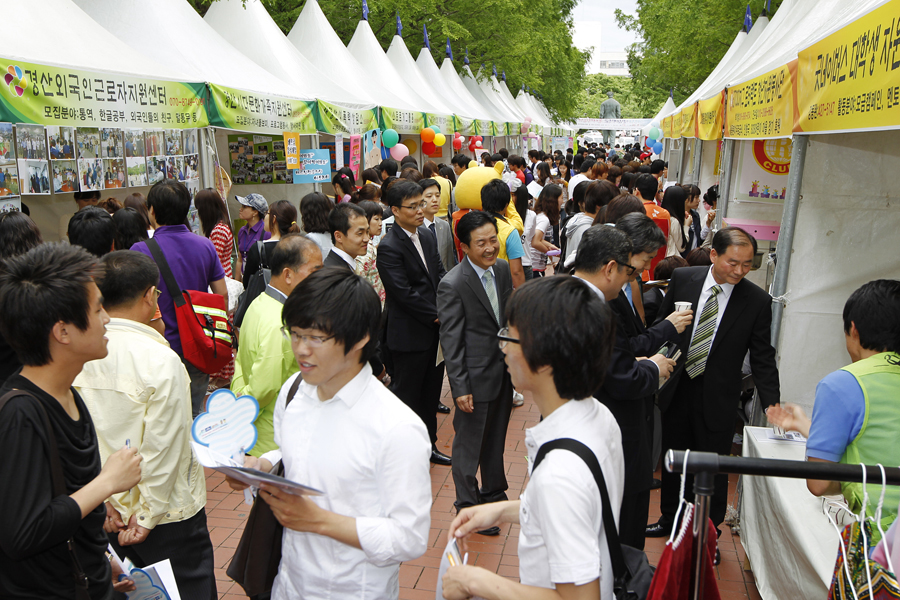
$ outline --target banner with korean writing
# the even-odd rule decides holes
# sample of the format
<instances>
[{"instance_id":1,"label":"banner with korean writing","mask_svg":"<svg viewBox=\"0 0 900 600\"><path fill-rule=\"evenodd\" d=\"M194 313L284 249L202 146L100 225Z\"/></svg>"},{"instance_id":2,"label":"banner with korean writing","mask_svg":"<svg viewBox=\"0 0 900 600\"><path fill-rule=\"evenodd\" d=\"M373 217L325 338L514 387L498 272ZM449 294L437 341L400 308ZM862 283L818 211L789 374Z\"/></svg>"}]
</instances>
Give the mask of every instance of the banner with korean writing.
<instances>
[{"instance_id":1,"label":"banner with korean writing","mask_svg":"<svg viewBox=\"0 0 900 600\"><path fill-rule=\"evenodd\" d=\"M671 116L662 119L660 123L662 133L664 138L671 138L672 136L671 120L672 120Z\"/></svg>"},{"instance_id":2,"label":"banner with korean writing","mask_svg":"<svg viewBox=\"0 0 900 600\"><path fill-rule=\"evenodd\" d=\"M51 126L105 127L152 127L172 129L204 127L209 124L206 110L207 96L204 84L146 79L132 76L83 71L64 67L48 66L0 58L0 68L4 69L6 85L0 86L0 122L29 123Z\"/></svg>"},{"instance_id":3,"label":"banner with korean writing","mask_svg":"<svg viewBox=\"0 0 900 600\"><path fill-rule=\"evenodd\" d=\"M895 129L900 127L900 13L900 0L893 0L872 11L813 45L799 52L798 83L799 106L794 132L820 133L882 129Z\"/></svg>"},{"instance_id":4,"label":"banner with korean writing","mask_svg":"<svg viewBox=\"0 0 900 600\"><path fill-rule=\"evenodd\" d=\"M476 120L467 118L456 115L455 118L455 131L466 136L476 135Z\"/></svg>"},{"instance_id":5,"label":"banner with korean writing","mask_svg":"<svg viewBox=\"0 0 900 600\"><path fill-rule=\"evenodd\" d=\"M209 108L211 124L218 127L252 132L282 134L286 131L304 134L312 134L316 132L314 113L315 101L285 98L231 88L210 83L211 100Z\"/></svg>"},{"instance_id":6,"label":"banner with korean writing","mask_svg":"<svg viewBox=\"0 0 900 600\"><path fill-rule=\"evenodd\" d=\"M362 156L362 152L361 148L362 142L362 135L351 135L349 139L350 143L349 168L353 171L354 177L358 179L361 171L360 167Z\"/></svg>"},{"instance_id":7,"label":"banner with korean writing","mask_svg":"<svg viewBox=\"0 0 900 600\"><path fill-rule=\"evenodd\" d=\"M331 177L331 163L329 149L300 149L299 156L300 163L298 168L293 171L293 184L316 183L320 183L330 181Z\"/></svg>"},{"instance_id":8,"label":"banner with korean writing","mask_svg":"<svg viewBox=\"0 0 900 600\"><path fill-rule=\"evenodd\" d=\"M393 129L401 134L419 134L425 123L423 112L396 109L385 107L381 107L381 125L382 129Z\"/></svg>"},{"instance_id":9,"label":"banner with korean writing","mask_svg":"<svg viewBox=\"0 0 900 600\"><path fill-rule=\"evenodd\" d=\"M722 131L724 124L724 91L710 98L704 100L700 100L697 104L697 115L696 119L697 137L702 140L717 140L722 138Z\"/></svg>"},{"instance_id":10,"label":"banner with korean writing","mask_svg":"<svg viewBox=\"0 0 900 600\"><path fill-rule=\"evenodd\" d=\"M476 122L476 135L483 136L490 136L494 135L493 123L491 121L478 119Z\"/></svg>"},{"instance_id":11,"label":"banner with korean writing","mask_svg":"<svg viewBox=\"0 0 900 600\"><path fill-rule=\"evenodd\" d=\"M318 99L316 115L316 126L320 132L332 134L338 133L353 134L360 134L378 127L376 109L354 109L332 104Z\"/></svg>"},{"instance_id":12,"label":"banner with korean writing","mask_svg":"<svg viewBox=\"0 0 900 600\"><path fill-rule=\"evenodd\" d=\"M697 104L691 104L691 105L684 107L681 112L681 135L685 138L696 138L696 114Z\"/></svg>"},{"instance_id":13,"label":"banner with korean writing","mask_svg":"<svg viewBox=\"0 0 900 600\"><path fill-rule=\"evenodd\" d=\"M286 167L290 171L299 167L299 153L300 145L299 134L294 132L283 132L284 144L284 152Z\"/></svg>"},{"instance_id":14,"label":"banner with korean writing","mask_svg":"<svg viewBox=\"0 0 900 600\"><path fill-rule=\"evenodd\" d=\"M454 126L455 128L454 117L451 115L437 114L431 113L425 113L425 127L437 126L444 135L451 134L455 131Z\"/></svg>"},{"instance_id":15,"label":"banner with korean writing","mask_svg":"<svg viewBox=\"0 0 900 600\"><path fill-rule=\"evenodd\" d=\"M680 139L682 130L682 114L680 111L674 113L671 117L670 128L671 126L671 139Z\"/></svg>"},{"instance_id":16,"label":"banner with korean writing","mask_svg":"<svg viewBox=\"0 0 900 600\"><path fill-rule=\"evenodd\" d=\"M789 63L762 75L728 89L725 117L725 137L740 139L761 139L787 137L792 136L796 102L796 89L797 59Z\"/></svg>"}]
</instances>

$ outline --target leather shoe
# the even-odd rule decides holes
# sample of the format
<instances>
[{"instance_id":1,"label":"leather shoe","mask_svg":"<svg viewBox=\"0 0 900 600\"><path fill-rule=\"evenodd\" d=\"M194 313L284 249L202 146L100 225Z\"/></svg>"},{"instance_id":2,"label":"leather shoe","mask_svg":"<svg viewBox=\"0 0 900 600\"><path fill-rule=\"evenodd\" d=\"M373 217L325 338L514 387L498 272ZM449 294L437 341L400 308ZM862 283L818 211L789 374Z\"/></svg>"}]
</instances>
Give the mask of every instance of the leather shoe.
<instances>
[{"instance_id":1,"label":"leather shoe","mask_svg":"<svg viewBox=\"0 0 900 600\"><path fill-rule=\"evenodd\" d=\"M450 407L447 406L440 402L439 401L437 408L437 412L440 413L445 414L449 414L451 411Z\"/></svg>"},{"instance_id":2,"label":"leather shoe","mask_svg":"<svg viewBox=\"0 0 900 600\"><path fill-rule=\"evenodd\" d=\"M651 490L660 489L661 487L661 480L656 478L653 478L652 483L650 487Z\"/></svg>"},{"instance_id":3,"label":"leather shoe","mask_svg":"<svg viewBox=\"0 0 900 600\"><path fill-rule=\"evenodd\" d=\"M451 466L452 462L451 457L441 452L435 448L433 448L432 453L430 460L431 463L443 466Z\"/></svg>"},{"instance_id":4,"label":"leather shoe","mask_svg":"<svg viewBox=\"0 0 900 600\"><path fill-rule=\"evenodd\" d=\"M501 530L500 530L499 526L495 526L482 530L476 532L477 534L487 536L498 536Z\"/></svg>"},{"instance_id":5,"label":"leather shoe","mask_svg":"<svg viewBox=\"0 0 900 600\"><path fill-rule=\"evenodd\" d=\"M646 526L645 533L645 537L656 538L661 537L665 537L669 535L671 531L671 527L667 526L660 522L658 522Z\"/></svg>"}]
</instances>

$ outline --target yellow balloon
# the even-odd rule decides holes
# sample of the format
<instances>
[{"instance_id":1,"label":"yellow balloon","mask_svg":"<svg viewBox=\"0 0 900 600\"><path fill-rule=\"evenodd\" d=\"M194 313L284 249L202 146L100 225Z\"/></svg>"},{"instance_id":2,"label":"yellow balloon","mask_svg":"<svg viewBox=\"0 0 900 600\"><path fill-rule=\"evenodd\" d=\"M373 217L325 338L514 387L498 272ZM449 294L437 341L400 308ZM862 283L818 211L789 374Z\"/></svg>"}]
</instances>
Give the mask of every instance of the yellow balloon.
<instances>
[{"instance_id":1,"label":"yellow balloon","mask_svg":"<svg viewBox=\"0 0 900 600\"><path fill-rule=\"evenodd\" d=\"M434 136L433 142L437 147L443 146L446 142L446 137L443 133L439 133Z\"/></svg>"},{"instance_id":2,"label":"yellow balloon","mask_svg":"<svg viewBox=\"0 0 900 600\"><path fill-rule=\"evenodd\" d=\"M482 208L481 197L481 190L485 184L494 179L500 179L500 177L495 169L488 167L473 167L468 169L459 176L455 190L455 197L456 203L459 208L480 210Z\"/></svg>"},{"instance_id":3,"label":"yellow balloon","mask_svg":"<svg viewBox=\"0 0 900 600\"><path fill-rule=\"evenodd\" d=\"M414 154L418 147L417 143L413 139L409 138L401 141L401 143L405 145L409 150L410 155Z\"/></svg>"}]
</instances>

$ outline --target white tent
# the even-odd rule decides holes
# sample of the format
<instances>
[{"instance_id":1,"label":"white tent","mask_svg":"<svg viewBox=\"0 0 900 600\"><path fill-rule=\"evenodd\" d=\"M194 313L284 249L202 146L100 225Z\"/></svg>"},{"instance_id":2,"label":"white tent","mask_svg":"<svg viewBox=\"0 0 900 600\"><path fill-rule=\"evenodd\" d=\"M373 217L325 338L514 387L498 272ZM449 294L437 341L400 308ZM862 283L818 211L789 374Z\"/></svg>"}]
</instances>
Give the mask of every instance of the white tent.
<instances>
[{"instance_id":1,"label":"white tent","mask_svg":"<svg viewBox=\"0 0 900 600\"><path fill-rule=\"evenodd\" d=\"M316 0L307 0L287 38L312 64L328 65L330 71L341 75L344 80L357 83L374 100L377 105L397 109L419 111L423 108L414 106L390 89L390 83L384 81L380 73L365 70L343 44L331 26Z\"/></svg>"},{"instance_id":2,"label":"white tent","mask_svg":"<svg viewBox=\"0 0 900 600\"><path fill-rule=\"evenodd\" d=\"M465 65L461 79L465 87L470 93L492 116L494 122L504 124L508 122L512 122L516 119L505 108L496 104L484 91L479 84L471 70L469 65Z\"/></svg>"},{"instance_id":3,"label":"white tent","mask_svg":"<svg viewBox=\"0 0 900 600\"><path fill-rule=\"evenodd\" d=\"M470 105L458 94L452 86L448 84L433 58L428 48L422 47L416 60L416 65L424 77L433 84L434 89L445 98L447 103L453 107L455 115L463 121L470 121L476 119L488 119L487 115L478 107Z\"/></svg>"},{"instance_id":4,"label":"white tent","mask_svg":"<svg viewBox=\"0 0 900 600\"><path fill-rule=\"evenodd\" d=\"M521 107L522 112L526 115L531 117L533 123L542 127L552 127L551 122L536 105L531 95L521 89L516 98L517 105Z\"/></svg>"},{"instance_id":5,"label":"white tent","mask_svg":"<svg viewBox=\"0 0 900 600\"><path fill-rule=\"evenodd\" d=\"M374 102L362 88L357 86L347 87L329 75L333 71L320 69L300 53L287 39L259 0L218 0L212 4L203 19L226 40L241 41L240 50L266 69L291 83L309 97L347 106L372 109Z\"/></svg>"},{"instance_id":6,"label":"white tent","mask_svg":"<svg viewBox=\"0 0 900 600\"><path fill-rule=\"evenodd\" d=\"M523 123L526 117L506 89L507 94L503 94L503 90L507 87L501 85L496 76L493 73L490 78L480 83L481 87L485 94L492 98L496 105L504 107L507 113L512 117L510 121L516 123Z\"/></svg>"},{"instance_id":7,"label":"white tent","mask_svg":"<svg viewBox=\"0 0 900 600\"><path fill-rule=\"evenodd\" d=\"M427 103L436 108L437 112L452 115L457 113L460 109L452 104L453 97L440 93L436 87L440 82L427 77L416 63L403 40L399 35L395 35L386 53L387 57L401 78L421 96Z\"/></svg>"},{"instance_id":8,"label":"white tent","mask_svg":"<svg viewBox=\"0 0 900 600\"><path fill-rule=\"evenodd\" d=\"M202 81L240 89L290 98L313 99L294 86L280 79L249 59L209 26L185 0L157 0L150 2L139 0L73 0L91 17L136 51L187 73L196 81ZM107 54L106 49L99 45L91 44L92 55Z\"/></svg>"},{"instance_id":9,"label":"white tent","mask_svg":"<svg viewBox=\"0 0 900 600\"><path fill-rule=\"evenodd\" d=\"M462 81L449 57L445 57L440 69L440 74L446 86L453 91L454 95L458 98L467 114L472 114L478 119L484 121L493 121L492 113L482 106L472 95L468 90Z\"/></svg>"}]
</instances>

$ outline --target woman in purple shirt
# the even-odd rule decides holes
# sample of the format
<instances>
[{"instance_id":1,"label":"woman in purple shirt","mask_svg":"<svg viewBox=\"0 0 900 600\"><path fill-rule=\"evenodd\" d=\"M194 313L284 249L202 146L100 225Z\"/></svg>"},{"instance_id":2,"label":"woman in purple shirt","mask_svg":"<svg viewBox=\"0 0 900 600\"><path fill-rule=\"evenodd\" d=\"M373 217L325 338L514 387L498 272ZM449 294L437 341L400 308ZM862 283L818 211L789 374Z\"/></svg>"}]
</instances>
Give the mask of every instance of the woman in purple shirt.
<instances>
[{"instance_id":1,"label":"woman in purple shirt","mask_svg":"<svg viewBox=\"0 0 900 600\"><path fill-rule=\"evenodd\" d=\"M265 240L271 237L271 233L265 231L263 219L268 211L268 204L265 198L260 194L252 193L245 197L235 196L236 200L241 204L239 218L245 220L247 224L238 231L239 266L236 279L241 282L248 251L259 241Z\"/></svg>"}]
</instances>

